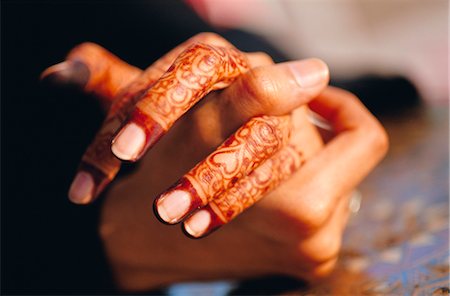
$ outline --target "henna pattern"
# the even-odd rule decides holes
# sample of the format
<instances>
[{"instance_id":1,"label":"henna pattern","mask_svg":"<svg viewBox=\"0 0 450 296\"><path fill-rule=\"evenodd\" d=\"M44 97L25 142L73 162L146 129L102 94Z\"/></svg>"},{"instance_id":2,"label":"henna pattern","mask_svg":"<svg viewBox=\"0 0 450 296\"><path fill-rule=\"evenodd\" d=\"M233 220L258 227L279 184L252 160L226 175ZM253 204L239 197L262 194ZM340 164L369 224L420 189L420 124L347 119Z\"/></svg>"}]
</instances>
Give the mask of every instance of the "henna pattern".
<instances>
[{"instance_id":1,"label":"henna pattern","mask_svg":"<svg viewBox=\"0 0 450 296\"><path fill-rule=\"evenodd\" d=\"M195 43L182 52L168 70L146 93L137 104L124 127L134 123L145 132L145 140L135 153L126 160L134 161L143 155L147 149L154 145L160 138L174 123L180 117L204 96L211 91L226 87L242 73L248 69L246 58L243 54L233 47L218 47L200 43ZM120 139L121 131L115 139Z\"/></svg>"},{"instance_id":2,"label":"henna pattern","mask_svg":"<svg viewBox=\"0 0 450 296\"><path fill-rule=\"evenodd\" d=\"M305 160L299 146L293 144L289 144L253 171L248 175L236 182L236 184L210 202L200 210L202 217L208 216L210 218L201 218L206 224L200 229L192 230L190 226L190 218L184 223L184 229L187 235L191 237L198 238L207 235L233 219L238 215L258 201L266 194L277 187L278 185L289 177L304 164ZM196 214L191 217L195 219Z\"/></svg>"},{"instance_id":3,"label":"henna pattern","mask_svg":"<svg viewBox=\"0 0 450 296\"><path fill-rule=\"evenodd\" d=\"M290 134L291 116L262 116L252 118L204 160L198 164L191 170L171 189L162 195L155 201L155 205L160 200L177 191L182 191L189 194L191 201L190 208L183 217L179 217L176 221L165 221L167 222L174 223L182 219L190 212L195 209L205 205L212 200L218 195L243 178L252 171L286 145Z\"/></svg>"},{"instance_id":4,"label":"henna pattern","mask_svg":"<svg viewBox=\"0 0 450 296\"><path fill-rule=\"evenodd\" d=\"M294 145L288 145L278 152L259 167L253 171L247 176L241 179L232 187L205 206L204 209L210 213L211 217L211 221L204 233L208 233L229 222L246 209L251 206L259 200L266 194L278 186L283 181L292 175L304 162L303 154Z\"/></svg>"},{"instance_id":5,"label":"henna pattern","mask_svg":"<svg viewBox=\"0 0 450 296\"><path fill-rule=\"evenodd\" d=\"M93 178L95 185L92 194L92 198L96 197L115 176L120 168L120 162L111 151L110 146L114 133L121 127L131 122L136 123L146 131L146 143L139 156L159 139L174 123L183 114L210 91L226 87L242 73L248 69L246 57L222 38L208 34L201 34L182 44L157 61L139 76L139 70L127 64L97 45L90 43L85 43L77 47L68 55L67 60L74 62L82 61L88 68L88 80L82 82L83 91L93 93L102 98L104 105L110 105L109 111L101 129L83 156L78 170L89 173ZM180 184L202 198L198 199L204 204L207 200L207 196L212 196L216 189L221 187L222 191L252 170L282 146L286 137L273 132L279 128L270 129L271 124L282 124L283 120L264 117L258 120L271 122L265 125L255 120L252 132L248 132L245 127L223 144L229 148L206 160L204 169L200 165L193 169L193 173L201 177L205 182L195 183L196 178L187 175ZM232 154L235 160L241 159L240 163L229 162L228 166L216 160ZM240 140L248 141L248 150L237 148ZM195 40L215 43L214 46L198 42L190 46L186 45ZM214 178L223 174L224 178L220 181ZM124 82L133 80L126 88ZM207 180L213 181L209 187ZM267 146L261 145L266 140ZM122 67L123 71L116 71ZM169 66L174 59L173 65Z\"/></svg>"},{"instance_id":6,"label":"henna pattern","mask_svg":"<svg viewBox=\"0 0 450 296\"><path fill-rule=\"evenodd\" d=\"M44 71L41 77L55 84L79 86L84 92L96 94L105 108L109 108L106 118L99 132L83 156L78 171L82 171L92 177L93 183L90 201L96 197L117 173L120 167L120 162L111 152L111 142L115 133L126 121L128 115L144 127L151 144L161 137L179 117L210 91L225 87L247 68L246 57L220 36L209 33L201 33L179 45L154 63L144 72L127 64L103 48L93 43L84 43L74 48L68 55L65 62L53 66ZM195 42L213 43L213 46Z\"/></svg>"},{"instance_id":7,"label":"henna pattern","mask_svg":"<svg viewBox=\"0 0 450 296\"><path fill-rule=\"evenodd\" d=\"M194 105L198 100L206 95L210 91L225 87L233 81L242 71L247 69L247 65L242 54L232 48L227 48L215 47L204 44L197 43L187 49L180 55L169 69L138 103L136 107L141 112L149 116L161 126L166 131L170 128L177 119Z\"/></svg>"},{"instance_id":8,"label":"henna pattern","mask_svg":"<svg viewBox=\"0 0 450 296\"><path fill-rule=\"evenodd\" d=\"M103 190L113 179L120 169L121 163L114 155L111 151L111 143L114 133L122 124L125 120L128 113L137 101L142 95L155 81L155 73L151 71L146 71L121 92L113 102L102 126L93 141L89 146L83 156L78 170L89 172L93 177L96 189L92 196L95 196Z\"/></svg>"}]
</instances>

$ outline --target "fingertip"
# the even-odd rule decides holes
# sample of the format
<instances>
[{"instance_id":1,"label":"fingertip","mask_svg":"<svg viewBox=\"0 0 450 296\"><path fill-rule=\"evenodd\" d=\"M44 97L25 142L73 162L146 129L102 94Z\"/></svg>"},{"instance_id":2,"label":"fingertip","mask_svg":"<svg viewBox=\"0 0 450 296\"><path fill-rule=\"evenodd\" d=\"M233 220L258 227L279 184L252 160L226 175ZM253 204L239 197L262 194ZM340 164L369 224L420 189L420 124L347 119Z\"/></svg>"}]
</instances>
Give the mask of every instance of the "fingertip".
<instances>
[{"instance_id":1,"label":"fingertip","mask_svg":"<svg viewBox=\"0 0 450 296\"><path fill-rule=\"evenodd\" d=\"M59 63L48 68L40 75L40 79L43 83L47 83L54 86L74 86L84 88L87 84L89 80L90 76L90 72L87 66L83 62L79 61L69 61L71 60Z\"/></svg>"},{"instance_id":2,"label":"fingertip","mask_svg":"<svg viewBox=\"0 0 450 296\"><path fill-rule=\"evenodd\" d=\"M70 187L68 195L70 201L74 202L73 203L82 205L87 204L92 201L93 195L94 197L95 185L94 180L91 174L83 171L79 171L75 177Z\"/></svg>"},{"instance_id":3,"label":"fingertip","mask_svg":"<svg viewBox=\"0 0 450 296\"><path fill-rule=\"evenodd\" d=\"M186 233L194 238L198 238L204 236L202 235L206 234L211 223L211 216L210 214L207 210L203 209L197 212L190 217L184 222L183 226Z\"/></svg>"},{"instance_id":4,"label":"fingertip","mask_svg":"<svg viewBox=\"0 0 450 296\"><path fill-rule=\"evenodd\" d=\"M190 209L192 204L192 197L190 193L186 191L182 190L173 190L163 194L155 201L155 213L160 220L164 223L169 224L176 224L186 216Z\"/></svg>"}]
</instances>

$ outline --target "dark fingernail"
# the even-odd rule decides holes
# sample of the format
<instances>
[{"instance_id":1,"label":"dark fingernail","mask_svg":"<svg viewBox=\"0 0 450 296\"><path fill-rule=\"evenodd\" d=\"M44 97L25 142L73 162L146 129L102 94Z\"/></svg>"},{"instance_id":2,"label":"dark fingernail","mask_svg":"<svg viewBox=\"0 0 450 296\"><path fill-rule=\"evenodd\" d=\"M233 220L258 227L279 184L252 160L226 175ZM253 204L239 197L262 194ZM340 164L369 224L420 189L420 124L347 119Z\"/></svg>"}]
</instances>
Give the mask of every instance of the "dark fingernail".
<instances>
[{"instance_id":1,"label":"dark fingernail","mask_svg":"<svg viewBox=\"0 0 450 296\"><path fill-rule=\"evenodd\" d=\"M66 61L61 63L54 65L48 68L42 73L40 78L43 83L47 83L51 85L60 86L64 86L84 88L88 82L90 77L90 72L87 66L83 63L79 61Z\"/></svg>"}]
</instances>

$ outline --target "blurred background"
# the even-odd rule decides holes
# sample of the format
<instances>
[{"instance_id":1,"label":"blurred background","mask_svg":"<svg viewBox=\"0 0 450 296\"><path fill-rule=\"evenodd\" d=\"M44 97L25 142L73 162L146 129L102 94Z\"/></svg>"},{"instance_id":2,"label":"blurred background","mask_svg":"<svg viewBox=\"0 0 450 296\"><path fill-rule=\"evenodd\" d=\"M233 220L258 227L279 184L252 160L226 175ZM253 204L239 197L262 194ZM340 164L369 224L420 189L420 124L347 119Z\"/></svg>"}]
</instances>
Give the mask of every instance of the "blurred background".
<instances>
[{"instance_id":1,"label":"blurred background","mask_svg":"<svg viewBox=\"0 0 450 296\"><path fill-rule=\"evenodd\" d=\"M430 100L446 100L448 92L448 42L447 1L434 0L430 1L412 0L377 1L369 0L347 0L343 1L327 0L314 1L310 0L248 0L244 1L234 0L188 0L204 20L216 27L223 28L241 29L262 36L291 59L318 56L327 62L335 79L357 78L363 75L379 75L386 76L401 75L409 79L418 89L423 98Z\"/></svg>"},{"instance_id":2,"label":"blurred background","mask_svg":"<svg viewBox=\"0 0 450 296\"><path fill-rule=\"evenodd\" d=\"M144 68L173 47L199 32L216 31L244 51L266 51L277 61L315 57L323 59L330 67L333 84L354 92L385 126L391 138L391 149L386 159L360 186L360 197L353 206L354 215L346 232L340 261L337 271L326 281L314 286L284 278L266 278L243 282L176 285L167 290L153 292L178 295L221 294L361 294L430 295L448 291L449 262L448 223L449 204L448 31L448 1L382 0L241 0L65 1L1 1L1 294L116 294L95 228L101 201L90 207L76 207L67 200L67 191L81 155L102 121L102 112L93 99L76 92L50 88L39 83L38 78L43 69L64 59L65 54L74 46L87 40L98 43L131 64Z\"/></svg>"}]
</instances>

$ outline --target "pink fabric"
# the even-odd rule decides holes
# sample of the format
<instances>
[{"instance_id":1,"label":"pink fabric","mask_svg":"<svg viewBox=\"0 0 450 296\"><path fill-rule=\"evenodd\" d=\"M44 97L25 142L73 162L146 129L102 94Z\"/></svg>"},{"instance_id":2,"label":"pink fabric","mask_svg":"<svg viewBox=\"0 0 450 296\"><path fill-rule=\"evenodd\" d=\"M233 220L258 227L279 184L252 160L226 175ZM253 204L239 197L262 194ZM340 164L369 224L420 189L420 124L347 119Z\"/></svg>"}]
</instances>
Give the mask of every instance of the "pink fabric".
<instances>
[{"instance_id":1,"label":"pink fabric","mask_svg":"<svg viewBox=\"0 0 450 296\"><path fill-rule=\"evenodd\" d=\"M254 18L261 20L262 16L270 14L270 9L268 9L266 2L259 0L244 0L246 1L238 0L185 0L186 3L191 6L202 19L214 26L225 28L236 28L252 22Z\"/></svg>"}]
</instances>

